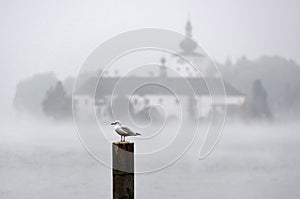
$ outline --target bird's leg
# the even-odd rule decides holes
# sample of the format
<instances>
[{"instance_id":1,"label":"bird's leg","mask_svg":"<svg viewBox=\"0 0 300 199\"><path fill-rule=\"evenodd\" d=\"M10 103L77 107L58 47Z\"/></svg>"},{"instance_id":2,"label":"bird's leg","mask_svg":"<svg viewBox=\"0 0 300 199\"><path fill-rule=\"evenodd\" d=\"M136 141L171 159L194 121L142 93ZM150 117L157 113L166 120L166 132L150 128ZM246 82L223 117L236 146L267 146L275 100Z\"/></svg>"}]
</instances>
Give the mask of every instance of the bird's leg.
<instances>
[{"instance_id":1,"label":"bird's leg","mask_svg":"<svg viewBox=\"0 0 300 199\"><path fill-rule=\"evenodd\" d=\"M121 141L119 142L122 142L122 134L121 137Z\"/></svg>"},{"instance_id":2,"label":"bird's leg","mask_svg":"<svg viewBox=\"0 0 300 199\"><path fill-rule=\"evenodd\" d=\"M124 140L123 140L125 143L125 138L126 138L124 135Z\"/></svg>"}]
</instances>

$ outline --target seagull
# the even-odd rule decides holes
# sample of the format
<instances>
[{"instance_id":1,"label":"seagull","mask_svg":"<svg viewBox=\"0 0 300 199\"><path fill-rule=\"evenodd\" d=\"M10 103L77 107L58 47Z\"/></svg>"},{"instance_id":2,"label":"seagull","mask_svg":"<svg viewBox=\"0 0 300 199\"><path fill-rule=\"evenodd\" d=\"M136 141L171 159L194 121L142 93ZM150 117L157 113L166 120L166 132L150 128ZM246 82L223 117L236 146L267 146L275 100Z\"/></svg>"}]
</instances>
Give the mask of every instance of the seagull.
<instances>
[{"instance_id":1,"label":"seagull","mask_svg":"<svg viewBox=\"0 0 300 199\"><path fill-rule=\"evenodd\" d=\"M128 136L137 136L142 134L133 131L127 127L122 125L120 121L117 120L117 121L111 123L112 127L113 125L115 129L115 132L119 134L121 137L121 142L125 142L125 137Z\"/></svg>"}]
</instances>

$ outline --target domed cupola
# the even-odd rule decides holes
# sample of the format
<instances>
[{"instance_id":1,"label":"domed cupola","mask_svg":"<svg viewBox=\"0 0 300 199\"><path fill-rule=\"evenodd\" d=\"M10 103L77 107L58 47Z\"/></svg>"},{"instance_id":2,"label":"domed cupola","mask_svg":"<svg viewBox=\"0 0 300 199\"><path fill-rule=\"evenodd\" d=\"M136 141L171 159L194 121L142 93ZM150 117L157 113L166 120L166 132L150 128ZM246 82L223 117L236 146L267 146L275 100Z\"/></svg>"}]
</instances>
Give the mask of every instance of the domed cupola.
<instances>
[{"instance_id":1,"label":"domed cupola","mask_svg":"<svg viewBox=\"0 0 300 199\"><path fill-rule=\"evenodd\" d=\"M180 47L182 50L183 51L179 54L186 55L190 55L199 56L198 53L194 52L198 46L197 42L195 42L192 38L192 26L190 20L188 20L185 27L185 32L186 38L180 42Z\"/></svg>"}]
</instances>

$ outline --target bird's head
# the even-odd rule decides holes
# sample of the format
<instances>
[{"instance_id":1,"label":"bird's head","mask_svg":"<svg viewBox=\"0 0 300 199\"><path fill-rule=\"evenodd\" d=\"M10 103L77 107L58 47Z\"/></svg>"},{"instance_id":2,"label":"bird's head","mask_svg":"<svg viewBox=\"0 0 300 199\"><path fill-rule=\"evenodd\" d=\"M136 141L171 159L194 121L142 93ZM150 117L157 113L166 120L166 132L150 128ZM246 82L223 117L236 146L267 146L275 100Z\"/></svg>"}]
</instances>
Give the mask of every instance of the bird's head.
<instances>
[{"instance_id":1,"label":"bird's head","mask_svg":"<svg viewBox=\"0 0 300 199\"><path fill-rule=\"evenodd\" d=\"M112 126L117 125L121 125L120 121L118 120L116 121L111 123Z\"/></svg>"}]
</instances>

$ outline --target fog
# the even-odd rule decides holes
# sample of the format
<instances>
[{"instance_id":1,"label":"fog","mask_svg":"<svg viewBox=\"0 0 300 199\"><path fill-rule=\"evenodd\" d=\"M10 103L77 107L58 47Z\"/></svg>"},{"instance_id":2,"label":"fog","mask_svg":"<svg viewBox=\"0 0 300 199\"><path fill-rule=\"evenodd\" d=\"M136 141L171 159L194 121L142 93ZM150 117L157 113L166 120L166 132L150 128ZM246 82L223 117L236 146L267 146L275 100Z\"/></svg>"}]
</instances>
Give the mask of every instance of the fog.
<instances>
[{"instance_id":1,"label":"fog","mask_svg":"<svg viewBox=\"0 0 300 199\"><path fill-rule=\"evenodd\" d=\"M105 40L122 32L144 27L164 28L182 32L189 13L194 26L194 35L200 44L208 51L210 56L222 62L229 56L235 59L245 54L252 59L264 54L271 55L280 55L300 62L299 37L299 12L300 4L297 0L237 1L228 0L224 1L215 1L197 0L164 2L158 1L133 1L129 2L117 1L88 1L83 4L77 1L23 1L17 0L15 1L0 1L0 17L1 33L0 37L1 73L6 75L1 77L1 84L6 83L10 85L7 89L12 96L13 89L19 79L27 77L35 73L50 71L56 71L60 78L76 74L79 68L91 51Z\"/></svg>"},{"instance_id":2,"label":"fog","mask_svg":"<svg viewBox=\"0 0 300 199\"><path fill-rule=\"evenodd\" d=\"M159 109L148 107L133 115L130 127L138 130L143 136L126 138L127 140L135 142L135 153L141 156L156 152L171 145L170 156L164 155L148 160L136 157L136 169L155 167L158 161L171 163L151 172L139 172L135 178L135 188L136 198L182 198L186 197L207 198L250 198L299 198L300 170L300 126L299 122L300 114L300 27L300 0L276 0L208 1L204 0L144 1L67 1L0 1L0 71L1 75L0 122L0 198L7 199L30 198L62 198L108 198L112 196L112 180L111 169L97 160L97 156L91 151L78 128L76 115L72 109L72 93L75 79L89 55L103 42L121 33L141 28L149 27L167 29L184 34L187 21L191 21L193 38L208 55L216 65L225 82L237 90L231 97L237 95L244 97L245 102L235 107L228 107L224 118L219 118L216 110L217 123L221 126L219 141L206 158L200 159L200 151L208 129L215 127L209 121L212 111L199 120L199 129L195 131L196 123L188 118L171 118L167 123L158 116ZM160 51L155 51L151 57L147 51L142 52L146 54L133 53L120 60L115 69L106 74L107 79L119 76L130 68L127 64L134 62L136 66L150 67L159 69L165 62L170 65L178 62L163 54L164 62ZM105 140L95 139L94 143L98 144L97 152L111 150L103 147L105 142L119 141L120 137L109 124L112 120L110 110L101 109L97 118L100 122L98 135L104 133ZM83 91L90 86L89 81L93 82L103 67L96 64L96 70L81 74L80 85ZM197 134L185 151L186 143L174 146L174 138L178 137L178 129L182 124L186 125L180 135L193 136L194 130ZM152 73L140 67L141 71L132 71L132 77L137 74L153 77L159 76L159 71ZM176 161L167 161L175 154L180 151L184 154ZM96 105L104 99L100 97L92 98ZM124 101L119 100L116 104L123 108ZM106 159L110 161L111 153L105 153ZM88 122L84 124L89 127L91 119L87 117ZM194 109L189 107L188 113L194 113ZM155 119L160 121L160 126L156 126ZM146 119L146 124L137 119Z\"/></svg>"},{"instance_id":3,"label":"fog","mask_svg":"<svg viewBox=\"0 0 300 199\"><path fill-rule=\"evenodd\" d=\"M268 125L269 124L246 125L239 123L226 124L221 138L214 150L206 159L200 161L197 155L199 148L199 140L197 140L187 153L178 161L165 169L152 173L136 175L136 198L180 198L197 196L207 198L230 198L234 197L245 198L281 198L285 197L298 198L300 193L298 188L299 182L299 144L300 138L299 133L299 124L291 123ZM15 121L6 121L2 126L0 143L1 147L1 171L0 175L1 181L0 193L2 197L7 199L24 198L107 198L111 197L111 170L98 162L85 151L72 124L64 123L54 125L50 122L38 122L26 119ZM141 146L136 142L136 152ZM133 141L138 141L134 138L128 139ZM115 134L114 139L119 139ZM109 132L113 129L105 129Z\"/></svg>"}]
</instances>

